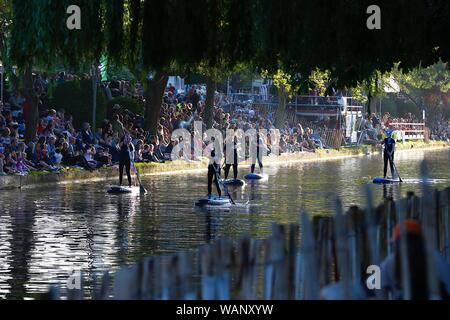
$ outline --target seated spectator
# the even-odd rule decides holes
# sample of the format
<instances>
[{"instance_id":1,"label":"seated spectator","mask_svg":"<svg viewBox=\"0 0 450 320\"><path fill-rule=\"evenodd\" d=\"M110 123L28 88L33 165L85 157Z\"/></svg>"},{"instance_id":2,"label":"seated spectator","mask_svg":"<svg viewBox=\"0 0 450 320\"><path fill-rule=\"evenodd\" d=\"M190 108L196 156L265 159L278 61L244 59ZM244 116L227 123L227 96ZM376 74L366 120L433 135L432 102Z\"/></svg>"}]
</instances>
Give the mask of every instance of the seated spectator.
<instances>
[{"instance_id":1,"label":"seated spectator","mask_svg":"<svg viewBox=\"0 0 450 320\"><path fill-rule=\"evenodd\" d=\"M9 128L5 128L3 131L1 136L0 137L0 144L4 145L2 146L7 146L11 144L11 138L10 136L11 132Z\"/></svg>"},{"instance_id":2,"label":"seated spectator","mask_svg":"<svg viewBox=\"0 0 450 320\"><path fill-rule=\"evenodd\" d=\"M88 145L94 144L94 136L92 133L91 128L89 123L85 122L84 124L83 122L81 133L81 139L83 144L90 144Z\"/></svg>"},{"instance_id":3,"label":"seated spectator","mask_svg":"<svg viewBox=\"0 0 450 320\"><path fill-rule=\"evenodd\" d=\"M54 136L55 134L54 130L54 126L53 122L48 122L48 123L42 134L42 136L47 137Z\"/></svg>"},{"instance_id":4,"label":"seated spectator","mask_svg":"<svg viewBox=\"0 0 450 320\"><path fill-rule=\"evenodd\" d=\"M84 150L83 156L84 158L87 162L90 168L95 169L97 168L98 164L98 162L94 159L95 153L95 149L93 146L89 145L87 145Z\"/></svg>"},{"instance_id":5,"label":"seated spectator","mask_svg":"<svg viewBox=\"0 0 450 320\"><path fill-rule=\"evenodd\" d=\"M154 152L154 145L150 144L151 145L146 144L144 147L142 155L144 161L155 162L159 163L164 162L162 159L158 158L158 157Z\"/></svg>"},{"instance_id":6,"label":"seated spectator","mask_svg":"<svg viewBox=\"0 0 450 320\"><path fill-rule=\"evenodd\" d=\"M31 162L27 160L26 147L25 143L21 142L18 146L18 150L16 153L16 170L20 173L26 173L32 170L36 170L33 166Z\"/></svg>"},{"instance_id":7,"label":"seated spectator","mask_svg":"<svg viewBox=\"0 0 450 320\"><path fill-rule=\"evenodd\" d=\"M77 161L74 159L75 157L73 150L73 148L71 148L68 142L64 142L62 145L61 150L62 160L61 158L61 163L68 166L72 166L76 165Z\"/></svg>"},{"instance_id":8,"label":"seated spectator","mask_svg":"<svg viewBox=\"0 0 450 320\"><path fill-rule=\"evenodd\" d=\"M35 163L38 169L50 171L54 171L58 168L55 167L48 154L48 151L45 144L44 144L37 154L37 158Z\"/></svg>"},{"instance_id":9,"label":"seated spectator","mask_svg":"<svg viewBox=\"0 0 450 320\"><path fill-rule=\"evenodd\" d=\"M94 156L94 160L101 166L108 166L112 165L112 157L105 149L100 147L101 148L98 148Z\"/></svg>"},{"instance_id":10,"label":"seated spectator","mask_svg":"<svg viewBox=\"0 0 450 320\"><path fill-rule=\"evenodd\" d=\"M47 148L50 159L51 158L53 157L56 151L56 144L55 146L56 141L56 137L55 136L51 136L47 138Z\"/></svg>"}]
</instances>

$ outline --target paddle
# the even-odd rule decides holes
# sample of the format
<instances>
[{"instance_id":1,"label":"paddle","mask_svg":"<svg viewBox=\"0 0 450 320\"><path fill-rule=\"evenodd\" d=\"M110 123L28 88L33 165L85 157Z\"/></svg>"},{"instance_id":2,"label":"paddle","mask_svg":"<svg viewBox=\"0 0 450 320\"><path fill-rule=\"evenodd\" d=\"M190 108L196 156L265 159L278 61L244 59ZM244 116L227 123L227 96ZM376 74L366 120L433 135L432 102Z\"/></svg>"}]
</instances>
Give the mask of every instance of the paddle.
<instances>
[{"instance_id":1,"label":"paddle","mask_svg":"<svg viewBox=\"0 0 450 320\"><path fill-rule=\"evenodd\" d=\"M236 204L230 194L226 185L226 184L221 181L220 176L218 172L219 171L215 169L215 167L214 166L215 171L216 179L218 182L222 187L229 198L231 203L234 205L236 205Z\"/></svg>"},{"instance_id":2,"label":"paddle","mask_svg":"<svg viewBox=\"0 0 450 320\"><path fill-rule=\"evenodd\" d=\"M138 170L134 162L135 161L132 161L132 165L134 169L136 174L136 178L139 184L140 192L141 193L145 194L146 192L147 194L147 191L142 184L140 179L140 175Z\"/></svg>"},{"instance_id":3,"label":"paddle","mask_svg":"<svg viewBox=\"0 0 450 320\"><path fill-rule=\"evenodd\" d=\"M398 171L396 166L393 160L392 161L392 157L393 156L389 155L389 159L392 163L395 171L397 174L400 182L404 182L403 181L400 176L399 171Z\"/></svg>"}]
</instances>

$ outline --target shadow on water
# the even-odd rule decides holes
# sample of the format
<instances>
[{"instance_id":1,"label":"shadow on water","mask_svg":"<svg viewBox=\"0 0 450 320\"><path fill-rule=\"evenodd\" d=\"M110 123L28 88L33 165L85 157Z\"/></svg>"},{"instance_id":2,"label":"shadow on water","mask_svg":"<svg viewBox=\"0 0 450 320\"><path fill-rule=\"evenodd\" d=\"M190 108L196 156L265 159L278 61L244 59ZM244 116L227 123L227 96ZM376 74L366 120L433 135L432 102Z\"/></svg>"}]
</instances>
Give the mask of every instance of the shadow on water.
<instances>
[{"instance_id":1,"label":"shadow on water","mask_svg":"<svg viewBox=\"0 0 450 320\"><path fill-rule=\"evenodd\" d=\"M18 192L18 198L17 198L19 205L17 212L11 212L11 230L10 253L10 261L9 268L11 277L7 282L10 288L10 292L5 297L14 299L25 296L27 291L26 286L30 279L29 264L31 257L31 253L34 246L34 237L33 228L35 221L36 210L33 201L27 201L25 193Z\"/></svg>"}]
</instances>

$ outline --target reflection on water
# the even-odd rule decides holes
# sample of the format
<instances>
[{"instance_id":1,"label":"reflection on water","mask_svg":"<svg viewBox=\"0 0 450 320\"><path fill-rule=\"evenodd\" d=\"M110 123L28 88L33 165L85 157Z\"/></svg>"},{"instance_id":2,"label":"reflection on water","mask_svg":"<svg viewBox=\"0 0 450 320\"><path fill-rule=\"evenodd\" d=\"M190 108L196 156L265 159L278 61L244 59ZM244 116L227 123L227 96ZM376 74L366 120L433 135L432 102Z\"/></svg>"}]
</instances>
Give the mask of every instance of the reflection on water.
<instances>
[{"instance_id":1,"label":"reflection on water","mask_svg":"<svg viewBox=\"0 0 450 320\"><path fill-rule=\"evenodd\" d=\"M335 195L341 196L345 205L364 204L364 199L361 194L362 186L381 174L382 168L381 156L368 157L316 163L295 164L267 167L268 181L248 183L244 188L230 189L230 193L240 205L230 210L220 211L205 211L194 208L195 201L206 194L205 177L202 173L145 177L143 181L149 193L144 196L118 196L108 195L104 192L110 182L101 182L65 185L54 185L17 191L2 191L0 201L0 298L15 298L32 297L33 293L45 291L50 283L64 283L72 270L81 270L88 276L93 273L116 268L121 264L132 263L145 256L169 253L184 249L190 249L224 236L236 238L243 233L260 238L269 234L272 222L288 223L297 222L299 210L302 206L311 214L331 214ZM397 154L397 166L405 182L400 185L371 185L376 201L381 202L384 197L398 198L410 190L420 194L419 173L421 160L425 159L429 161L431 183L436 187L442 188L450 185L449 151L441 151L425 153L418 151L413 153Z\"/></svg>"}]
</instances>

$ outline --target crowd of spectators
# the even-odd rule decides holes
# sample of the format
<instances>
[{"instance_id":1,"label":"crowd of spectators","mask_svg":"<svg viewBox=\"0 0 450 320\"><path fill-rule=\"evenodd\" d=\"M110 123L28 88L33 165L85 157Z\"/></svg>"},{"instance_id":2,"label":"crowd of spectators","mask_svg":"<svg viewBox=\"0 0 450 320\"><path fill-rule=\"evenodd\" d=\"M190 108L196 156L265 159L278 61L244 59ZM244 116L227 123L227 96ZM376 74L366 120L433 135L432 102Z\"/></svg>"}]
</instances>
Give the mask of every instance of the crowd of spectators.
<instances>
[{"instance_id":1,"label":"crowd of spectators","mask_svg":"<svg viewBox=\"0 0 450 320\"><path fill-rule=\"evenodd\" d=\"M413 135L422 136L427 139L445 141L449 141L450 137L450 121L443 119L431 123L429 128L425 128L423 121L415 115L411 113L407 113L401 117L394 117L388 112L386 112L381 115L374 112L371 116L367 115L357 125L362 136L360 140L364 143L373 144L378 142L382 137L386 128L392 129L396 134L398 141L409 135Z\"/></svg>"}]
</instances>

